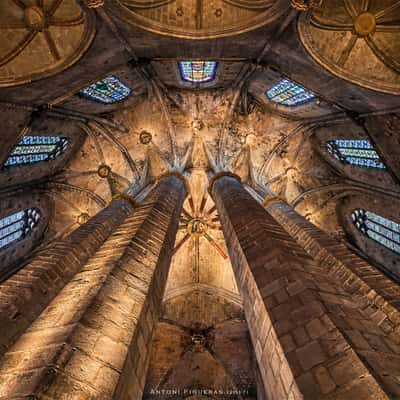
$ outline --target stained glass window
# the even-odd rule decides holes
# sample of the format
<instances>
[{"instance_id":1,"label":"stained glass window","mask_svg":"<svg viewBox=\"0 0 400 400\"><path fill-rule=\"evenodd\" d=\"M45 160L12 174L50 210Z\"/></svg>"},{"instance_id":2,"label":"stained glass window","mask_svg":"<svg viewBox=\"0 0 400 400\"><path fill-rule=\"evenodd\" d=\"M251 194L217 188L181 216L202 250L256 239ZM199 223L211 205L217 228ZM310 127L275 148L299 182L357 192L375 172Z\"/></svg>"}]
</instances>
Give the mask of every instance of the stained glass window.
<instances>
[{"instance_id":1,"label":"stained glass window","mask_svg":"<svg viewBox=\"0 0 400 400\"><path fill-rule=\"evenodd\" d=\"M215 78L218 62L212 61L180 61L178 63L181 77L183 81L195 83L204 83L213 81Z\"/></svg>"},{"instance_id":2,"label":"stained glass window","mask_svg":"<svg viewBox=\"0 0 400 400\"><path fill-rule=\"evenodd\" d=\"M338 160L344 163L362 167L384 169L386 168L376 151L368 140L362 139L364 140L332 140L325 142L325 147L330 154Z\"/></svg>"},{"instance_id":3,"label":"stained glass window","mask_svg":"<svg viewBox=\"0 0 400 400\"><path fill-rule=\"evenodd\" d=\"M31 233L32 231L39 222L40 218L40 213L38 209L34 208L31 208L24 211L21 211L0 219L0 249L2 249L14 242L22 239Z\"/></svg>"},{"instance_id":4,"label":"stained glass window","mask_svg":"<svg viewBox=\"0 0 400 400\"><path fill-rule=\"evenodd\" d=\"M266 92L266 96L271 100L279 104L287 106L294 106L298 105L303 104L310 101L316 97L316 96L312 91L308 90L297 84L287 79L282 79L268 90Z\"/></svg>"},{"instance_id":5,"label":"stained glass window","mask_svg":"<svg viewBox=\"0 0 400 400\"><path fill-rule=\"evenodd\" d=\"M123 100L128 97L131 93L133 89L130 88L114 76L109 76L95 83L84 89L80 90L80 94L85 97L103 104L111 104Z\"/></svg>"},{"instance_id":6,"label":"stained glass window","mask_svg":"<svg viewBox=\"0 0 400 400\"><path fill-rule=\"evenodd\" d=\"M12 152L4 164L4 167L8 167L18 165L29 164L54 159L63 153L68 146L68 139L64 137L46 136L37 136L25 135Z\"/></svg>"},{"instance_id":7,"label":"stained glass window","mask_svg":"<svg viewBox=\"0 0 400 400\"><path fill-rule=\"evenodd\" d=\"M353 211L351 216L354 224L360 232L389 249L399 254L400 254L400 224L387 219L369 211L361 209L357 209Z\"/></svg>"}]
</instances>

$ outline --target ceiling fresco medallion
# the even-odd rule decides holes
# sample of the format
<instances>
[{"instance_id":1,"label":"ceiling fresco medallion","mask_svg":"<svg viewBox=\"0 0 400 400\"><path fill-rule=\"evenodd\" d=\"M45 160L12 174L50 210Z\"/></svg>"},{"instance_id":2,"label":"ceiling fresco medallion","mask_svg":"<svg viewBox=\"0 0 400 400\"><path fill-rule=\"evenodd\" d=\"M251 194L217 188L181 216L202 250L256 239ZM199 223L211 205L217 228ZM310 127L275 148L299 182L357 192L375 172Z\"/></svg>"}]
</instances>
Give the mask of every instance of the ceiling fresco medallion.
<instances>
[{"instance_id":1,"label":"ceiling fresco medallion","mask_svg":"<svg viewBox=\"0 0 400 400\"><path fill-rule=\"evenodd\" d=\"M290 8L290 3L286 0L160 0L156 1L148 0L110 0L107 4L107 8L127 22L147 30L161 34L184 38L205 39L232 35L246 32L271 23L284 14Z\"/></svg>"},{"instance_id":2,"label":"ceiling fresco medallion","mask_svg":"<svg viewBox=\"0 0 400 400\"><path fill-rule=\"evenodd\" d=\"M227 255L217 242L211 231L218 231L222 230L215 205L207 211L204 209L207 201L207 195L202 200L199 210L196 210L192 197L188 197L188 203L190 207L190 213L183 207L179 228L186 232L182 239L177 243L174 249L174 255L190 238L194 239L195 248L199 248L199 242L200 238L204 238L210 243L223 259L227 259Z\"/></svg>"},{"instance_id":3,"label":"ceiling fresco medallion","mask_svg":"<svg viewBox=\"0 0 400 400\"><path fill-rule=\"evenodd\" d=\"M62 71L75 63L85 52L94 38L95 31L94 26L94 17L91 13L84 12L75 0L5 0L0 2L0 86L13 86L37 80Z\"/></svg>"},{"instance_id":4,"label":"ceiling fresco medallion","mask_svg":"<svg viewBox=\"0 0 400 400\"><path fill-rule=\"evenodd\" d=\"M370 89L398 95L400 94L400 0L335 0L323 2L321 7L317 8L311 13L302 15L299 20L298 27L301 40L304 46L315 60L333 74L341 78Z\"/></svg>"}]
</instances>

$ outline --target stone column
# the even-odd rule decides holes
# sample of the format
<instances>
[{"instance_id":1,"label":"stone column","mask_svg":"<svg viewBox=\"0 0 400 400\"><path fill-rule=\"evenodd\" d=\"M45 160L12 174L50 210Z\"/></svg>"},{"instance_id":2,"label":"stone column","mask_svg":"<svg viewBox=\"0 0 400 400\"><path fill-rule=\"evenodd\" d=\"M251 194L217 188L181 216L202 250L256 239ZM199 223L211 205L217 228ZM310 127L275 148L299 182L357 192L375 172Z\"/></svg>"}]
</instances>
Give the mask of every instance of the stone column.
<instances>
[{"instance_id":1,"label":"stone column","mask_svg":"<svg viewBox=\"0 0 400 400\"><path fill-rule=\"evenodd\" d=\"M107 207L87 222L63 239L57 240L44 249L30 262L0 285L0 357L8 349L40 314L65 285L83 266L88 259L95 253L111 234L133 210L133 202L129 196L122 196L114 201Z\"/></svg>"},{"instance_id":2,"label":"stone column","mask_svg":"<svg viewBox=\"0 0 400 400\"><path fill-rule=\"evenodd\" d=\"M336 280L328 275L324 265L311 258L289 234L285 231L243 187L239 178L227 173L219 173L212 179L210 189L218 210L238 286L244 302L245 313L267 395L270 400L297 399L359 399L370 400L395 398L400 392L396 377L399 372L398 335L385 333L385 329L369 312L368 307L347 293Z\"/></svg>"},{"instance_id":3,"label":"stone column","mask_svg":"<svg viewBox=\"0 0 400 400\"><path fill-rule=\"evenodd\" d=\"M388 329L393 331L400 326L400 286L375 267L354 253L343 243L331 237L311 223L297 212L282 199L272 195L265 197L262 204L266 210L301 246L311 257L324 265L328 274L334 279L351 295L361 297L368 303L370 308L383 317Z\"/></svg>"},{"instance_id":4,"label":"stone column","mask_svg":"<svg viewBox=\"0 0 400 400\"><path fill-rule=\"evenodd\" d=\"M185 181L181 175L168 174L161 179L154 190L147 197L110 237L84 267L60 293L28 330L3 358L0 370L0 399L20 399L33 398L51 400L112 400L141 400L146 376L152 339L160 312L181 210L185 196Z\"/></svg>"}]
</instances>

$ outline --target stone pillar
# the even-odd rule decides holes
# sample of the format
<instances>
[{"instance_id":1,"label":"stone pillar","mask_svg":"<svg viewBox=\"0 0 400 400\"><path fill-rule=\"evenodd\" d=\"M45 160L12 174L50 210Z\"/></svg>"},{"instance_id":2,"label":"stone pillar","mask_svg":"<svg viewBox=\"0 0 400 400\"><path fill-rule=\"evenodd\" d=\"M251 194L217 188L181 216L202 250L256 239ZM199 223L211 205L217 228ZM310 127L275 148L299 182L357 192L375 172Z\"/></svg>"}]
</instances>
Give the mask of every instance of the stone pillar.
<instances>
[{"instance_id":1,"label":"stone pillar","mask_svg":"<svg viewBox=\"0 0 400 400\"><path fill-rule=\"evenodd\" d=\"M388 329L395 330L400 324L400 286L375 267L354 253L343 243L331 237L311 223L297 212L282 199L274 196L267 196L262 204L266 210L301 246L312 258L324 265L328 274L334 279L339 282L346 291L353 296L363 297L371 309L383 316Z\"/></svg>"},{"instance_id":2,"label":"stone pillar","mask_svg":"<svg viewBox=\"0 0 400 400\"><path fill-rule=\"evenodd\" d=\"M243 187L239 178L227 173L220 173L212 179L210 189L218 210L238 286L244 302L244 308L258 364L269 400L298 399L357 399L370 400L394 398L400 394L396 376L400 367L398 332L386 333L385 327L379 325L379 317L371 315L367 306L346 292L335 279L328 275L324 265L311 258L289 234L285 231Z\"/></svg>"},{"instance_id":3,"label":"stone pillar","mask_svg":"<svg viewBox=\"0 0 400 400\"><path fill-rule=\"evenodd\" d=\"M159 316L181 210L186 191L183 177L170 174L160 179L155 189L148 196L108 239L94 256L90 258L84 267L51 303L29 329L1 360L0 375L0 399L23 399L30 398L52 400L112 400L141 400L146 376L152 339Z\"/></svg>"},{"instance_id":4,"label":"stone pillar","mask_svg":"<svg viewBox=\"0 0 400 400\"><path fill-rule=\"evenodd\" d=\"M0 357L8 349L40 314L65 285L83 266L88 259L96 252L109 236L133 210L133 205L127 197L114 200L110 205L84 224L63 239L57 240L44 249L30 262L0 285Z\"/></svg>"}]
</instances>

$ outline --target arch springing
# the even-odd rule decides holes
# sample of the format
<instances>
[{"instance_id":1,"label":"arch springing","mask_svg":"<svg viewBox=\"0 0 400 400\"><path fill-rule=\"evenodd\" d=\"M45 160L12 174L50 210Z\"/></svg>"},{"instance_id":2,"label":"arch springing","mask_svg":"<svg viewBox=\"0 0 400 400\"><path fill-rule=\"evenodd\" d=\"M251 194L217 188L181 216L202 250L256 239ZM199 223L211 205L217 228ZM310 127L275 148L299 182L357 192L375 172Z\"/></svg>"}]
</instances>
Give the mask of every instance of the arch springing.
<instances>
[{"instance_id":1,"label":"arch springing","mask_svg":"<svg viewBox=\"0 0 400 400\"><path fill-rule=\"evenodd\" d=\"M81 89L79 93L84 97L102 104L112 104L116 102L121 101L125 99L132 93L132 89L125 84L120 80L114 76L109 76L83 89Z\"/></svg>"},{"instance_id":2,"label":"arch springing","mask_svg":"<svg viewBox=\"0 0 400 400\"><path fill-rule=\"evenodd\" d=\"M31 208L24 211L20 211L0 219L0 251L12 243L21 240L31 233L38 224L40 220L41 215L39 210L35 208Z\"/></svg>"},{"instance_id":3,"label":"arch springing","mask_svg":"<svg viewBox=\"0 0 400 400\"><path fill-rule=\"evenodd\" d=\"M178 63L181 79L184 81L194 83L204 83L213 81L215 79L218 62L214 61L179 61Z\"/></svg>"},{"instance_id":4,"label":"arch springing","mask_svg":"<svg viewBox=\"0 0 400 400\"><path fill-rule=\"evenodd\" d=\"M332 156L344 164L350 164L356 166L368 168L386 169L386 168L379 156L370 142L365 139L358 140L354 139L340 139L336 140L332 140L325 142L325 147Z\"/></svg>"},{"instance_id":5,"label":"arch springing","mask_svg":"<svg viewBox=\"0 0 400 400\"><path fill-rule=\"evenodd\" d=\"M279 104L290 107L296 106L307 103L311 101L316 98L316 94L313 92L285 78L281 80L275 84L269 89L265 93L268 98L272 101Z\"/></svg>"},{"instance_id":6,"label":"arch springing","mask_svg":"<svg viewBox=\"0 0 400 400\"><path fill-rule=\"evenodd\" d=\"M359 231L364 235L372 239L387 248L399 254L400 254L400 224L385 218L374 213L363 209L357 209L352 212L351 217L354 224Z\"/></svg>"},{"instance_id":7,"label":"arch springing","mask_svg":"<svg viewBox=\"0 0 400 400\"><path fill-rule=\"evenodd\" d=\"M4 167L7 167L26 164L31 164L43 161L46 161L54 159L61 155L68 147L68 139L64 137L52 136L36 136L28 135L24 137L14 149L4 164Z\"/></svg>"}]
</instances>

